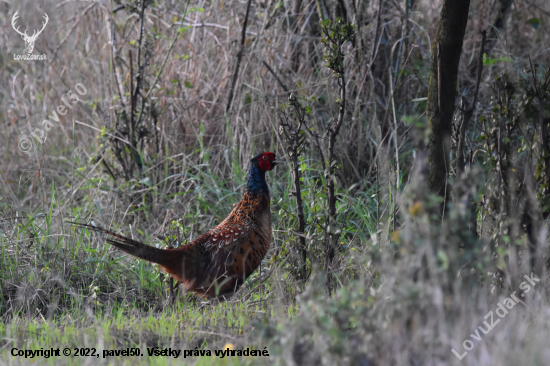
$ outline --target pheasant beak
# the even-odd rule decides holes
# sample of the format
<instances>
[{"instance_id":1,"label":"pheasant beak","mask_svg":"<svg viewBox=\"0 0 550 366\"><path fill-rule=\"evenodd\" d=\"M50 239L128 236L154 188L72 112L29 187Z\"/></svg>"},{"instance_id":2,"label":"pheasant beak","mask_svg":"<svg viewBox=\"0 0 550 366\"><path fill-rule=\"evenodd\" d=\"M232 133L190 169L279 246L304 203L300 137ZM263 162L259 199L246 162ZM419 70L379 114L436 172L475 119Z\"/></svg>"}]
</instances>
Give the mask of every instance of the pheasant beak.
<instances>
[{"instance_id":1,"label":"pheasant beak","mask_svg":"<svg viewBox=\"0 0 550 366\"><path fill-rule=\"evenodd\" d=\"M272 161L272 164L286 164L286 161L285 160L276 158L276 159Z\"/></svg>"}]
</instances>

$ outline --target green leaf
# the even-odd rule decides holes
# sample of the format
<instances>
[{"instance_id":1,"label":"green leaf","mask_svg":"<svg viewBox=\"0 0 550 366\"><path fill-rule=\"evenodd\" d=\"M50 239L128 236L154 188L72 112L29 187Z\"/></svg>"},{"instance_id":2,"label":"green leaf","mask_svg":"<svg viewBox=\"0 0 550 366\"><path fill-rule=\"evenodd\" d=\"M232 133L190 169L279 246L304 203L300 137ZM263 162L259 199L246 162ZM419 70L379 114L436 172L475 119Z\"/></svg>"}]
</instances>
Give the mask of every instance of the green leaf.
<instances>
[{"instance_id":1,"label":"green leaf","mask_svg":"<svg viewBox=\"0 0 550 366\"><path fill-rule=\"evenodd\" d=\"M306 106L305 109L305 113L309 115L311 112L311 108L310 106Z\"/></svg>"},{"instance_id":2,"label":"green leaf","mask_svg":"<svg viewBox=\"0 0 550 366\"><path fill-rule=\"evenodd\" d=\"M184 84L185 86L186 87L190 89L194 88L193 87L193 85L189 80L185 80Z\"/></svg>"},{"instance_id":3,"label":"green leaf","mask_svg":"<svg viewBox=\"0 0 550 366\"><path fill-rule=\"evenodd\" d=\"M138 182L144 184L151 187L152 183L150 179L151 178L146 177L144 178Z\"/></svg>"},{"instance_id":4,"label":"green leaf","mask_svg":"<svg viewBox=\"0 0 550 366\"><path fill-rule=\"evenodd\" d=\"M445 253L443 251L439 250L437 254L438 259L440 260L442 269L445 270L449 267L449 260Z\"/></svg>"},{"instance_id":5,"label":"green leaf","mask_svg":"<svg viewBox=\"0 0 550 366\"><path fill-rule=\"evenodd\" d=\"M539 179L542 172L542 164L538 163L540 164L537 164L537 168L535 172L535 178L538 179Z\"/></svg>"},{"instance_id":6,"label":"green leaf","mask_svg":"<svg viewBox=\"0 0 550 366\"><path fill-rule=\"evenodd\" d=\"M250 105L252 101L251 97L249 93L246 93L244 99L244 104L246 105Z\"/></svg>"},{"instance_id":7,"label":"green leaf","mask_svg":"<svg viewBox=\"0 0 550 366\"><path fill-rule=\"evenodd\" d=\"M531 24L535 30L538 30L538 28L541 22L538 18L532 18L528 20L527 23Z\"/></svg>"},{"instance_id":8,"label":"green leaf","mask_svg":"<svg viewBox=\"0 0 550 366\"><path fill-rule=\"evenodd\" d=\"M179 32L184 32L188 30L191 26L192 25L187 25L189 26L179 28L178 31Z\"/></svg>"},{"instance_id":9,"label":"green leaf","mask_svg":"<svg viewBox=\"0 0 550 366\"><path fill-rule=\"evenodd\" d=\"M496 59L489 58L486 53L484 53L483 58L483 65L486 66L494 64L498 62L510 62L514 61L509 57L505 57Z\"/></svg>"},{"instance_id":10,"label":"green leaf","mask_svg":"<svg viewBox=\"0 0 550 366\"><path fill-rule=\"evenodd\" d=\"M427 100L425 100L421 101L418 105L418 109L423 110L427 109L426 108Z\"/></svg>"}]
</instances>

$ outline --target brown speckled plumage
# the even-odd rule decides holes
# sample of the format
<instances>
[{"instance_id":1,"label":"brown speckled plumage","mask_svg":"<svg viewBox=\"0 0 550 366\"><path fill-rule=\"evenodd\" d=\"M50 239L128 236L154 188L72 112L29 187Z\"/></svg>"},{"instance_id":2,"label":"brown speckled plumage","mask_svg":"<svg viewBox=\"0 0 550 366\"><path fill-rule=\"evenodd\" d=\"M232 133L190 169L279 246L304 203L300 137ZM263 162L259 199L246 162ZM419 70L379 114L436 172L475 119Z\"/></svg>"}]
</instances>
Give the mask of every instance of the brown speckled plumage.
<instances>
[{"instance_id":1,"label":"brown speckled plumage","mask_svg":"<svg viewBox=\"0 0 550 366\"><path fill-rule=\"evenodd\" d=\"M265 178L265 172L272 169L278 162L272 152L266 152L255 157L251 162L246 192L227 218L216 227L185 246L175 249L160 249L152 247L104 229L84 224L76 224L109 234L107 242L128 254L160 265L162 269L181 284L184 290L210 297L228 295L236 291L257 268L268 251L271 240L271 224L270 197Z\"/></svg>"}]
</instances>

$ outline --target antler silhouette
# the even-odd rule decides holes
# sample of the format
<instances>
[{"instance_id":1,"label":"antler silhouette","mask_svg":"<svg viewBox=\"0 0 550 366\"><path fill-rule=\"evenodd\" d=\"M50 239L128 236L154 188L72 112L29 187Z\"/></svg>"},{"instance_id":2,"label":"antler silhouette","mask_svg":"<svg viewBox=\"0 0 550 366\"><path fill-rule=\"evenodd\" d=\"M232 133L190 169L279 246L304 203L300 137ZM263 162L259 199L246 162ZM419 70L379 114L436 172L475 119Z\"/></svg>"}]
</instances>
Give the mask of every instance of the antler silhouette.
<instances>
[{"instance_id":1,"label":"antler silhouette","mask_svg":"<svg viewBox=\"0 0 550 366\"><path fill-rule=\"evenodd\" d=\"M19 27L16 28L16 19L18 19L19 18L18 11L16 11L12 18L12 26L14 30L22 36L24 37L28 37L25 29L25 33L23 33L19 31Z\"/></svg>"},{"instance_id":2,"label":"antler silhouette","mask_svg":"<svg viewBox=\"0 0 550 366\"><path fill-rule=\"evenodd\" d=\"M15 31L21 35L26 45L26 49L29 54L33 52L34 44L39 34L40 35L45 28L48 22L49 18L47 14L44 15L45 21L41 30L40 31L34 30L32 36L27 35L27 28L23 34L20 30L19 32L19 27L16 27L16 20L19 18L18 11L12 16L12 26Z\"/></svg>"}]
</instances>

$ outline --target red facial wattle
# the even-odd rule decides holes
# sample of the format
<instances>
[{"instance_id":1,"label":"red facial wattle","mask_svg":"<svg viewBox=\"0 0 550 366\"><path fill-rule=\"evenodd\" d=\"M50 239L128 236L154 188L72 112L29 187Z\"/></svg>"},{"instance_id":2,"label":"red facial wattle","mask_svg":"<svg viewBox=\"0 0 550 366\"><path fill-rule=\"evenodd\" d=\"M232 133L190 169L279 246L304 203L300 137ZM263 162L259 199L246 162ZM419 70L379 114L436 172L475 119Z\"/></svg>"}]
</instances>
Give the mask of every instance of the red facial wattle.
<instances>
[{"instance_id":1,"label":"red facial wattle","mask_svg":"<svg viewBox=\"0 0 550 366\"><path fill-rule=\"evenodd\" d=\"M273 165L272 163L275 159L275 155L271 152L267 152L262 154L259 158L259 165L262 170L267 171L273 169Z\"/></svg>"},{"instance_id":2,"label":"red facial wattle","mask_svg":"<svg viewBox=\"0 0 550 366\"><path fill-rule=\"evenodd\" d=\"M261 160L259 163L260 168L263 170L267 171L271 170L271 162L268 160Z\"/></svg>"}]
</instances>

